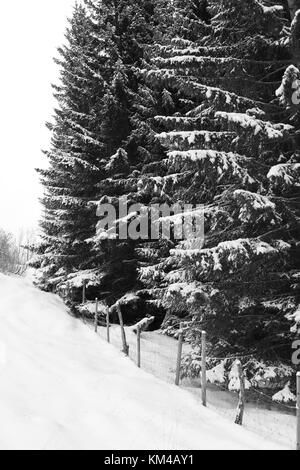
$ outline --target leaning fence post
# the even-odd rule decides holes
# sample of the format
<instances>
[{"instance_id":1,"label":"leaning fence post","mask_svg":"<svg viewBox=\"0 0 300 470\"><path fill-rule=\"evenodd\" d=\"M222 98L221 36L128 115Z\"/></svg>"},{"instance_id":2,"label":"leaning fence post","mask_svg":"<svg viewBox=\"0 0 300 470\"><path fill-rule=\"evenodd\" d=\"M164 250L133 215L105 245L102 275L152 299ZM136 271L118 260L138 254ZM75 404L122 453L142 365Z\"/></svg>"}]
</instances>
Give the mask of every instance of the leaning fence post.
<instances>
[{"instance_id":1,"label":"leaning fence post","mask_svg":"<svg viewBox=\"0 0 300 470\"><path fill-rule=\"evenodd\" d=\"M207 388L206 367L206 362L207 358L206 349L206 332L202 330L202 358L201 373L202 393L202 402L203 406L207 406Z\"/></svg>"},{"instance_id":2,"label":"leaning fence post","mask_svg":"<svg viewBox=\"0 0 300 470\"><path fill-rule=\"evenodd\" d=\"M139 325L137 328L137 365L140 369L141 365L141 328Z\"/></svg>"},{"instance_id":3,"label":"leaning fence post","mask_svg":"<svg viewBox=\"0 0 300 470\"><path fill-rule=\"evenodd\" d=\"M245 407L245 377L241 362L237 360L237 365L240 382L240 387L239 400L235 422L235 424L241 425L243 424L243 420Z\"/></svg>"},{"instance_id":4,"label":"leaning fence post","mask_svg":"<svg viewBox=\"0 0 300 470\"><path fill-rule=\"evenodd\" d=\"M179 386L180 381L181 361L182 357L183 341L183 323L181 323L180 326L180 328L178 340L178 346L177 363L176 372L175 385L178 386Z\"/></svg>"},{"instance_id":5,"label":"leaning fence post","mask_svg":"<svg viewBox=\"0 0 300 470\"><path fill-rule=\"evenodd\" d=\"M83 305L86 301L86 280L83 281L82 297L82 303Z\"/></svg>"},{"instance_id":6,"label":"leaning fence post","mask_svg":"<svg viewBox=\"0 0 300 470\"><path fill-rule=\"evenodd\" d=\"M95 309L95 333L99 332L98 331L98 298L96 298Z\"/></svg>"},{"instance_id":7,"label":"leaning fence post","mask_svg":"<svg viewBox=\"0 0 300 470\"><path fill-rule=\"evenodd\" d=\"M110 314L109 309L107 309L106 318L107 334L107 342L110 343Z\"/></svg>"},{"instance_id":8,"label":"leaning fence post","mask_svg":"<svg viewBox=\"0 0 300 470\"><path fill-rule=\"evenodd\" d=\"M298 372L297 375L297 450L300 451L300 372Z\"/></svg>"},{"instance_id":9,"label":"leaning fence post","mask_svg":"<svg viewBox=\"0 0 300 470\"><path fill-rule=\"evenodd\" d=\"M117 307L117 308L119 319L121 330L121 334L123 347L123 351L126 356L130 355L129 354L129 346L127 343L126 339L126 335L124 325L123 318L120 305L118 302Z\"/></svg>"}]
</instances>

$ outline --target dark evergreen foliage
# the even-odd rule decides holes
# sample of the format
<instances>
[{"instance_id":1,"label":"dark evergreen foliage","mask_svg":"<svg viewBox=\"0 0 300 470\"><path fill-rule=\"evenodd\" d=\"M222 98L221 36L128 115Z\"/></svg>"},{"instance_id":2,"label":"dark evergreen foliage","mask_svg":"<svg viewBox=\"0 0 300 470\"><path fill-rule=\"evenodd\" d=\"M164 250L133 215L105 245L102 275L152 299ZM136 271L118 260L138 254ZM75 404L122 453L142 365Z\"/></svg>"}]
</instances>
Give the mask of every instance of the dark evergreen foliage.
<instances>
[{"instance_id":1,"label":"dark evergreen foliage","mask_svg":"<svg viewBox=\"0 0 300 470\"><path fill-rule=\"evenodd\" d=\"M86 0L83 6L76 6L66 37L66 46L60 50L61 82L55 89L58 104L54 124L49 125L53 133L51 150L46 153L50 164L48 170L39 170L45 188L43 228L44 234L37 263L41 268L41 286L65 291L68 286L73 302L79 301L82 282L87 280L87 298L99 297L112 305L121 298L127 323L150 312L160 318L166 313L165 327L169 333L179 318L187 321L189 338L195 347L200 343L199 330L207 329L214 356L240 355L254 358L248 369L254 371L269 361L289 362L291 343L299 328L299 129L299 14L290 11L285 1L272 2L265 0L156 0ZM150 204L203 204L205 216L205 241L190 239L176 240L172 231L170 239L111 239L105 231L96 231L98 203L114 205L120 219L119 202L126 199L129 205L141 204L140 220L149 210ZM187 364L189 370L194 370L192 358ZM135 216L115 224L129 223Z\"/></svg>"}]
</instances>

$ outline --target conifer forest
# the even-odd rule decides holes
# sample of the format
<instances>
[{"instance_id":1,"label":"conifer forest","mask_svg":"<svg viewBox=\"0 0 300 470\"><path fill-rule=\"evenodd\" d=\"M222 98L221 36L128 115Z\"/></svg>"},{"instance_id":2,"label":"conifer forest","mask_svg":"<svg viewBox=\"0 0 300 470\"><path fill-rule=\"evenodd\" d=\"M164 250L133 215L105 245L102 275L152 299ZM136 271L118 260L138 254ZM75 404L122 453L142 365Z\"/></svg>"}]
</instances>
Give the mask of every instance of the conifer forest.
<instances>
[{"instance_id":1,"label":"conifer forest","mask_svg":"<svg viewBox=\"0 0 300 470\"><path fill-rule=\"evenodd\" d=\"M294 391L296 366L292 364L292 345L300 336L300 0L84 0L77 3L67 25L64 44L59 48L55 59L60 71L60 79L52 85L57 107L46 125L51 132L51 144L44 151L45 167L37 169L43 188L40 242L34 244L31 265L38 270L37 286L42 290L59 294L74 316L80 316L86 304L97 299L110 310L112 322L118 323L118 308L122 310L125 326L134 325L145 317L155 317L151 327L175 338L181 322L184 326L186 340L192 347L184 362L184 376L195 377L199 374L201 331L206 330L212 369L226 359L225 369L229 373L234 359L240 357L248 380L260 387L282 388L289 378ZM158 213L158 221L170 224L169 236L156 235L144 225L151 217L151 207L172 208L176 205L191 207L191 218L200 217L204 236L187 233L181 237L175 236L175 220L184 220L184 215ZM110 209L116 214L114 230L102 224ZM119 232L132 226L136 236L121 237ZM130 211L122 213L124 203Z\"/></svg>"}]
</instances>

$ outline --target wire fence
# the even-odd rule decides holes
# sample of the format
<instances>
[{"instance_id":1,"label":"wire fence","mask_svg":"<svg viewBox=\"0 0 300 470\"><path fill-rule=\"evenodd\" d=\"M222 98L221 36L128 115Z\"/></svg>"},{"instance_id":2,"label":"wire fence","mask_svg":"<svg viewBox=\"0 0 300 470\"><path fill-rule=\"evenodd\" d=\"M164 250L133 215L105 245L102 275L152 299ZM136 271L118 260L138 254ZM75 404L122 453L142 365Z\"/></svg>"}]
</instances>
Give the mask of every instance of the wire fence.
<instances>
[{"instance_id":1,"label":"wire fence","mask_svg":"<svg viewBox=\"0 0 300 470\"><path fill-rule=\"evenodd\" d=\"M178 360L179 362L179 386L195 396L199 403L200 407L203 402L203 386L205 386L205 397L208 407L216 411L231 421L235 423L240 396L238 392L229 391L227 387L219 383L212 383L208 380L203 383L203 376L201 372L198 378L185 378L181 376L183 360L192 350L191 345L183 341L179 348L180 340L162 334L158 331L140 331L132 327L124 327L123 334L121 325L109 325L109 315L98 313L94 319L90 316L83 318L97 333L103 340L107 341L119 350L124 352L124 336L128 348L126 352L131 360L145 371L162 380L171 384L177 383L178 375ZM243 426L253 432L260 434L263 438L273 441L286 448L300 450L299 440L300 436L300 417L296 407L281 403L274 402L271 396L252 387L245 391L245 405ZM296 380L299 388L300 380ZM298 400L300 404L299 393L298 389ZM212 357L205 358L205 362ZM205 367L202 362L201 369Z\"/></svg>"}]
</instances>

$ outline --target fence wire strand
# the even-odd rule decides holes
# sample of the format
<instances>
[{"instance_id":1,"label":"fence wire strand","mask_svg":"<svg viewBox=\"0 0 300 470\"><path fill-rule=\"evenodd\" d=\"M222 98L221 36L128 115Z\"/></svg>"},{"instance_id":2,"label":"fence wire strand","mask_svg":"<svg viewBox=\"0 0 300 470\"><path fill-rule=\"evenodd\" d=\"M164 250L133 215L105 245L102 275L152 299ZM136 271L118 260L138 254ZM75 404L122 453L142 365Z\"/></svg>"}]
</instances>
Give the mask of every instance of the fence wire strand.
<instances>
[{"instance_id":1,"label":"fence wire strand","mask_svg":"<svg viewBox=\"0 0 300 470\"><path fill-rule=\"evenodd\" d=\"M246 428L259 434L266 438L289 448L293 448L295 444L295 437L296 421L295 416L297 407L281 403L274 402L270 396L252 387L246 391L246 403L244 423ZM175 378L178 344L176 339L163 335L159 332L143 332L141 336L141 368L158 378L170 383L175 383ZM207 396L208 402L208 407L234 422L238 401L238 393L231 391L220 383L208 384ZM182 378L180 386L195 396L200 403L201 400L201 378ZM129 358L137 365L137 336L131 327L125 327L126 339L129 346ZM120 325L110 325L110 344L122 351L122 343ZM99 315L99 323L98 334L103 340L107 341L107 334L104 317ZM251 355L233 356L221 358L208 355L207 360L230 360L251 357ZM191 346L183 341L183 357L191 351ZM251 397L252 392L263 401L257 402ZM89 318L87 322L90 328L94 327L93 321Z\"/></svg>"}]
</instances>

